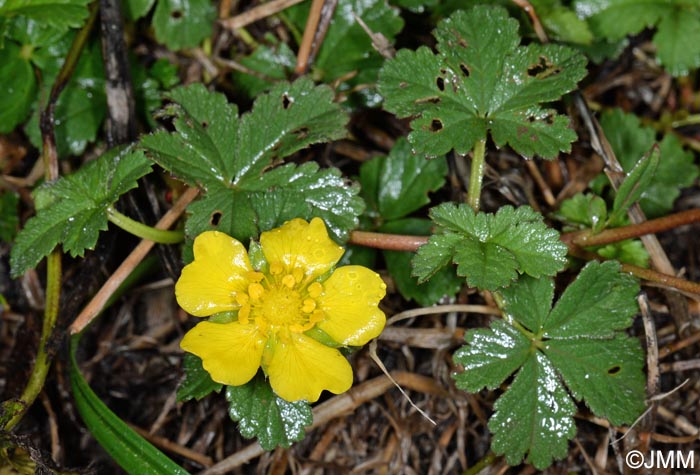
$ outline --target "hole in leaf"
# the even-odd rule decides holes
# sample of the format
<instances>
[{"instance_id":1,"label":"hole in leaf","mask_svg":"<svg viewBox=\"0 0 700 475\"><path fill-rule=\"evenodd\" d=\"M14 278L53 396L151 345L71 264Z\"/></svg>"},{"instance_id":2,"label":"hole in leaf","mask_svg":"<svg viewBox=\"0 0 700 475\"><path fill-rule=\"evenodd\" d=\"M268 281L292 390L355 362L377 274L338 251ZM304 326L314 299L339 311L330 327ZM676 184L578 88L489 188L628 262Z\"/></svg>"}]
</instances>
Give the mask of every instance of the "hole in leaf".
<instances>
[{"instance_id":1,"label":"hole in leaf","mask_svg":"<svg viewBox=\"0 0 700 475\"><path fill-rule=\"evenodd\" d=\"M443 126L442 122L438 119L433 119L430 126L431 131L436 132L440 131L443 127Z\"/></svg>"},{"instance_id":2,"label":"hole in leaf","mask_svg":"<svg viewBox=\"0 0 700 475\"><path fill-rule=\"evenodd\" d=\"M616 365L608 369L608 371L607 371L609 375L614 375L620 372L621 368L619 365Z\"/></svg>"},{"instance_id":3,"label":"hole in leaf","mask_svg":"<svg viewBox=\"0 0 700 475\"><path fill-rule=\"evenodd\" d=\"M404 81L401 81L398 86L399 86L400 89L404 89L404 88L408 87L408 83Z\"/></svg>"},{"instance_id":4,"label":"hole in leaf","mask_svg":"<svg viewBox=\"0 0 700 475\"><path fill-rule=\"evenodd\" d=\"M527 73L530 77L534 77L538 78L543 79L547 77L555 75L560 73L562 69L559 67L554 65L548 58L541 54L537 63L532 65L527 68Z\"/></svg>"},{"instance_id":5,"label":"hole in leaf","mask_svg":"<svg viewBox=\"0 0 700 475\"><path fill-rule=\"evenodd\" d=\"M437 86L440 91L444 91L445 87L444 83L444 79L441 77L437 77L436 82L436 84Z\"/></svg>"},{"instance_id":6,"label":"hole in leaf","mask_svg":"<svg viewBox=\"0 0 700 475\"><path fill-rule=\"evenodd\" d=\"M211 214L210 220L210 224L213 226L218 226L222 216L222 212L218 211L216 211Z\"/></svg>"},{"instance_id":7,"label":"hole in leaf","mask_svg":"<svg viewBox=\"0 0 700 475\"><path fill-rule=\"evenodd\" d=\"M177 19L183 18L183 12L180 10L175 10L170 13L171 18L178 20Z\"/></svg>"},{"instance_id":8,"label":"hole in leaf","mask_svg":"<svg viewBox=\"0 0 700 475\"><path fill-rule=\"evenodd\" d=\"M285 95L284 93L282 100L282 105L285 110L287 110L290 106L292 102L286 93Z\"/></svg>"},{"instance_id":9,"label":"hole in leaf","mask_svg":"<svg viewBox=\"0 0 700 475\"><path fill-rule=\"evenodd\" d=\"M208 128L208 121L203 121L202 120L201 125L204 129Z\"/></svg>"},{"instance_id":10,"label":"hole in leaf","mask_svg":"<svg viewBox=\"0 0 700 475\"><path fill-rule=\"evenodd\" d=\"M468 42L461 36L458 37L458 42L457 42L460 47L467 48L468 46Z\"/></svg>"},{"instance_id":11,"label":"hole in leaf","mask_svg":"<svg viewBox=\"0 0 700 475\"><path fill-rule=\"evenodd\" d=\"M460 69L465 78L467 78L470 76L470 72L467 66L463 63L460 64Z\"/></svg>"}]
</instances>

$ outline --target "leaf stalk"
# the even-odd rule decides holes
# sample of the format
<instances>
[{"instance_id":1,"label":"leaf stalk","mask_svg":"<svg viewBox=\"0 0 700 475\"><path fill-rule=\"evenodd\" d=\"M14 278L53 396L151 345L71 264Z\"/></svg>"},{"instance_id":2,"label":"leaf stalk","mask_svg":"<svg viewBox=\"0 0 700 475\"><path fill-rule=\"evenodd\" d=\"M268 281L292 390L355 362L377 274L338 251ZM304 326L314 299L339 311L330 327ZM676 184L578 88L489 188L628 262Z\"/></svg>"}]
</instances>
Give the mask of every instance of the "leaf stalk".
<instances>
[{"instance_id":1,"label":"leaf stalk","mask_svg":"<svg viewBox=\"0 0 700 475\"><path fill-rule=\"evenodd\" d=\"M486 141L483 139L476 142L473 150L470 173L467 202L475 212L478 212L480 205L480 198L485 165L485 149Z\"/></svg>"},{"instance_id":2,"label":"leaf stalk","mask_svg":"<svg viewBox=\"0 0 700 475\"><path fill-rule=\"evenodd\" d=\"M182 231L158 229L144 224L134 220L119 212L113 206L107 207L107 214L108 220L120 228L142 239L146 239L157 243L166 244L175 244L184 241L184 235Z\"/></svg>"}]
</instances>

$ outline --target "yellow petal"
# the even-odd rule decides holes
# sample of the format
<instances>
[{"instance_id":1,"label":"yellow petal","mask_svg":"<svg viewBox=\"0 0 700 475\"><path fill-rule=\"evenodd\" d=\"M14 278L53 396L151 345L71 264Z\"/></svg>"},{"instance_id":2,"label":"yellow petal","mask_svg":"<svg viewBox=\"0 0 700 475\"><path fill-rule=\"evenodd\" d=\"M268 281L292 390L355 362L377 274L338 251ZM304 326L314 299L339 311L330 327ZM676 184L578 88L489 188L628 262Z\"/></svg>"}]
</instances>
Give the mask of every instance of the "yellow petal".
<instances>
[{"instance_id":1,"label":"yellow petal","mask_svg":"<svg viewBox=\"0 0 700 475\"><path fill-rule=\"evenodd\" d=\"M234 310L240 306L236 299L236 292L246 292L252 271L248 256L244 247L239 241L223 233L216 231L209 231L201 234L194 240L194 261L185 267L175 286L176 297L179 305L189 313L200 317L213 315L220 312Z\"/></svg>"},{"instance_id":2,"label":"yellow petal","mask_svg":"<svg viewBox=\"0 0 700 475\"><path fill-rule=\"evenodd\" d=\"M182 349L198 356L202 359L204 369L208 372L214 381L222 384L235 386L245 384L255 376L261 363L262 354L266 344L266 338L258 330L256 324L243 325L238 322L219 324L206 321L198 324L186 333L180 344Z\"/></svg>"},{"instance_id":3,"label":"yellow petal","mask_svg":"<svg viewBox=\"0 0 700 475\"><path fill-rule=\"evenodd\" d=\"M313 218L309 224L304 219L294 219L275 229L262 233L260 239L261 246L266 259L271 266L281 263L285 268L287 274L292 274L295 268L301 268L307 278L317 277L331 269L343 255L344 249L329 238L324 221L318 218Z\"/></svg>"},{"instance_id":4,"label":"yellow petal","mask_svg":"<svg viewBox=\"0 0 700 475\"><path fill-rule=\"evenodd\" d=\"M303 334L289 332L285 335L280 335L278 340L268 347L269 354L265 355L266 366L265 371L276 394L287 401L305 400L311 402L317 401L322 391L327 390L338 395L351 387L353 378L351 366L343 355L337 350L324 345Z\"/></svg>"},{"instance_id":5,"label":"yellow petal","mask_svg":"<svg viewBox=\"0 0 700 475\"><path fill-rule=\"evenodd\" d=\"M324 292L317 300L318 308L324 312L325 317L317 326L337 342L344 345L359 346L363 345L380 334L386 322L385 314L378 308L378 303L384 296L386 292L386 286L378 274L362 266L345 266L335 270L331 276L323 283Z\"/></svg>"}]
</instances>

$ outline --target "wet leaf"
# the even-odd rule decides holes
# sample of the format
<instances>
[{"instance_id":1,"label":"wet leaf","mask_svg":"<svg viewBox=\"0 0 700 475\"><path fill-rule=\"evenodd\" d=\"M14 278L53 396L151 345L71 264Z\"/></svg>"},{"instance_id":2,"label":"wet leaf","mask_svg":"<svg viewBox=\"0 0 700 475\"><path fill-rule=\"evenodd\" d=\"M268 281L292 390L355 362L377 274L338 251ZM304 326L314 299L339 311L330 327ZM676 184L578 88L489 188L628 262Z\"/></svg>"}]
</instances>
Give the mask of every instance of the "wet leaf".
<instances>
[{"instance_id":1,"label":"wet leaf","mask_svg":"<svg viewBox=\"0 0 700 475\"><path fill-rule=\"evenodd\" d=\"M179 88L169 94L174 102L163 114L172 117L176 132L161 131L142 138L141 144L155 161L187 183L204 188L208 193L189 207L192 217L186 224L186 235L193 237L208 229L220 230L244 242L264 231L295 217L324 219L331 232L339 239L345 239L348 231L356 225L363 206L356 187L349 186L336 169L320 169L314 161L298 166L294 164L272 167L289 155L314 143L329 141L345 135L345 124L348 118L332 100L332 91L325 87L315 87L309 79L300 79L292 84L284 83L277 85L268 94L258 97L251 112L238 117L236 106L228 103L223 95L209 92L201 85Z\"/></svg>"},{"instance_id":2,"label":"wet leaf","mask_svg":"<svg viewBox=\"0 0 700 475\"><path fill-rule=\"evenodd\" d=\"M257 437L262 449L271 450L279 446L288 448L293 442L301 440L305 434L305 428L313 422L312 410L306 401L288 402L274 394L269 384L262 375L258 374L253 380L243 386L226 386L226 398L229 404L229 414L231 418L239 423L239 429L242 435L248 438Z\"/></svg>"},{"instance_id":3,"label":"wet leaf","mask_svg":"<svg viewBox=\"0 0 700 475\"><path fill-rule=\"evenodd\" d=\"M659 61L674 77L688 74L690 70L700 66L700 3L695 0L688 1L666 0L651 2L640 2L636 0L577 0L574 6L580 17L587 19L594 33L612 40L617 40L629 35L634 35L649 27L657 27L657 32L652 39L656 46Z\"/></svg>"},{"instance_id":4,"label":"wet leaf","mask_svg":"<svg viewBox=\"0 0 700 475\"><path fill-rule=\"evenodd\" d=\"M496 214L476 213L468 206L446 203L431 209L430 215L436 227L436 231L427 244L420 247L413 261L414 271L420 282L427 280L437 271L451 262L457 265L457 274L466 278L468 286L493 290L509 285L521 273L533 276L554 275L565 266L567 249L559 239L558 233L544 224L542 216L526 206L515 209L509 206L502 207Z\"/></svg>"},{"instance_id":5,"label":"wet leaf","mask_svg":"<svg viewBox=\"0 0 700 475\"><path fill-rule=\"evenodd\" d=\"M426 205L430 202L428 194L443 187L448 170L446 160L444 156L433 160L428 160L423 156L412 153L410 145L404 138L399 138L388 156L378 157L362 164L360 171L360 181L363 196L372 210L384 220L392 220L404 217Z\"/></svg>"},{"instance_id":6,"label":"wet leaf","mask_svg":"<svg viewBox=\"0 0 700 475\"><path fill-rule=\"evenodd\" d=\"M66 30L69 28L76 28L80 27L88 16L88 5L91 0L5 0L0 3L0 17L14 17L17 15L21 15L41 23Z\"/></svg>"},{"instance_id":7,"label":"wet leaf","mask_svg":"<svg viewBox=\"0 0 700 475\"><path fill-rule=\"evenodd\" d=\"M678 139L672 134L666 134L659 144L660 152L660 159L654 179L640 199L640 205L649 218L665 215L672 210L673 204L680 193L680 188L691 186L698 176L698 167L694 163L693 153L684 151ZM655 140L655 132L653 128L643 126L639 118L632 114L627 114L618 109L603 114L601 124L608 139L621 165L626 172L631 171L637 162L652 146ZM594 188L600 191L607 182L606 177L602 176L595 181Z\"/></svg>"},{"instance_id":8,"label":"wet leaf","mask_svg":"<svg viewBox=\"0 0 700 475\"><path fill-rule=\"evenodd\" d=\"M0 133L8 133L25 120L29 114L36 92L37 86L32 65L28 59L23 57L21 46L11 41L6 41L4 47L0 49Z\"/></svg>"},{"instance_id":9,"label":"wet leaf","mask_svg":"<svg viewBox=\"0 0 700 475\"><path fill-rule=\"evenodd\" d=\"M29 220L17 236L15 244L11 250L10 261L13 276L18 277L28 269L34 267L59 244L63 244L63 250L73 256L83 256L86 249L94 249L100 232L107 229L107 221L106 209L117 201L122 194L137 186L137 179L151 172L151 164L141 152L134 152L131 148L112 149L97 159L88 163L72 174L61 178L55 182L44 184L34 192L37 205L37 214Z\"/></svg>"},{"instance_id":10,"label":"wet leaf","mask_svg":"<svg viewBox=\"0 0 700 475\"><path fill-rule=\"evenodd\" d=\"M11 242L16 234L19 224L18 208L19 200L19 196L11 191L0 192L0 241Z\"/></svg>"},{"instance_id":11,"label":"wet leaf","mask_svg":"<svg viewBox=\"0 0 700 475\"><path fill-rule=\"evenodd\" d=\"M619 223L626 215L627 211L642 195L646 193L653 182L659 164L660 154L658 147L654 147L642 157L638 161L627 175L621 184L618 189L613 203L613 207L608 221L612 224Z\"/></svg>"},{"instance_id":12,"label":"wet leaf","mask_svg":"<svg viewBox=\"0 0 700 475\"><path fill-rule=\"evenodd\" d=\"M574 225L574 229L587 228L591 228L594 233L600 231L604 228L607 221L607 205L601 197L591 193L577 193L576 195L563 201L557 213L557 218L567 223Z\"/></svg>"},{"instance_id":13,"label":"wet leaf","mask_svg":"<svg viewBox=\"0 0 700 475\"><path fill-rule=\"evenodd\" d=\"M467 11L460 11L440 23L434 34L437 40L438 55L425 46L415 51L401 50L393 60L388 60L380 72L379 89L385 100L384 108L400 117L415 117L411 123L412 131L408 138L416 152L430 156L438 156L453 150L461 154L469 152L477 141L486 139L488 131L498 146L510 145L517 152L527 157L538 155L551 159L561 151L568 151L576 135L568 126L568 119L552 110L545 109L539 104L556 100L573 89L586 72L584 57L567 47L551 45L537 45L519 46L518 23L501 7L477 6Z\"/></svg>"},{"instance_id":14,"label":"wet leaf","mask_svg":"<svg viewBox=\"0 0 700 475\"><path fill-rule=\"evenodd\" d=\"M216 11L213 3L208 0L158 0L153 16L153 26L157 40L165 44L169 49L174 50L195 47L212 33L212 26L216 17Z\"/></svg>"},{"instance_id":15,"label":"wet leaf","mask_svg":"<svg viewBox=\"0 0 700 475\"><path fill-rule=\"evenodd\" d=\"M201 359L195 355L186 352L183 359L183 370L185 375L184 379L180 384L177 390L177 399L179 402L194 399L199 400L205 397L211 393L220 391L223 386L221 384L214 382L208 372L203 368Z\"/></svg>"}]
</instances>

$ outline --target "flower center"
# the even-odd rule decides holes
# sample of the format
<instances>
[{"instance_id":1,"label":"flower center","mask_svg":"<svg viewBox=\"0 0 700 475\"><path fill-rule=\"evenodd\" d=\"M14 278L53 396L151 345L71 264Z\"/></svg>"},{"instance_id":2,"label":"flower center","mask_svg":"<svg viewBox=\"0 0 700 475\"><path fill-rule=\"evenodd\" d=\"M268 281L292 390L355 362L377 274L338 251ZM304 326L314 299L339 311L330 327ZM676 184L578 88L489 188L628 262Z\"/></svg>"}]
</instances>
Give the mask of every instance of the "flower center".
<instances>
[{"instance_id":1,"label":"flower center","mask_svg":"<svg viewBox=\"0 0 700 475\"><path fill-rule=\"evenodd\" d=\"M240 307L238 315L239 322L245 325L252 321L263 331L276 333L283 328L299 333L309 330L323 318L323 313L317 309L316 299L321 295L323 288L320 283L310 283L304 280L304 272L300 269L295 269L292 273L286 274L282 271L282 266L273 264L270 268L270 275L265 276L257 272L248 277L252 282L248 285L247 293L238 293L235 298Z\"/></svg>"}]
</instances>

